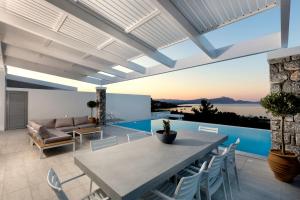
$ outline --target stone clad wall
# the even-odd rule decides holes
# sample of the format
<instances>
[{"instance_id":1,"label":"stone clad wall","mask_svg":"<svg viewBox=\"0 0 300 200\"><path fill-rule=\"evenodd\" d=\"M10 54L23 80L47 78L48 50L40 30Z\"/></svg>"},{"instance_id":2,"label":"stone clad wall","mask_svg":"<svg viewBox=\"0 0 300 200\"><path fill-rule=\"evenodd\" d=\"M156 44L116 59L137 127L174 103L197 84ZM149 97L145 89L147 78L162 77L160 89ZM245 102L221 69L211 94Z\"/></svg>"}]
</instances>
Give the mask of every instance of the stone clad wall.
<instances>
[{"instance_id":1,"label":"stone clad wall","mask_svg":"<svg viewBox=\"0 0 300 200\"><path fill-rule=\"evenodd\" d=\"M290 56L282 58L271 59L269 60L270 70L271 92L279 92L277 91L291 92L300 97L300 55L293 55L295 56ZM295 116L291 116L286 118L285 123L285 135L286 149L294 152L300 154L300 112ZM280 119L274 117L271 119L272 141L272 148L276 149L280 148L280 143L281 139L280 134Z\"/></svg>"}]
</instances>

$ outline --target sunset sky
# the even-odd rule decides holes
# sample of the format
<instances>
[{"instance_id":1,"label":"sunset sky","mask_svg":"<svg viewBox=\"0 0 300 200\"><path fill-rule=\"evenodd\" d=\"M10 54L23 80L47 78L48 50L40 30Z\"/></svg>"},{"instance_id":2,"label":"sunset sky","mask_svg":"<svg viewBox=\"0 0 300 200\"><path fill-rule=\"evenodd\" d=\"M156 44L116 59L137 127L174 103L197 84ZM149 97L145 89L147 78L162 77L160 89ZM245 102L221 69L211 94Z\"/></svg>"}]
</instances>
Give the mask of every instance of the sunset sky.
<instances>
[{"instance_id":1,"label":"sunset sky","mask_svg":"<svg viewBox=\"0 0 300 200\"><path fill-rule=\"evenodd\" d=\"M236 99L253 100L258 100L269 92L269 70L266 53L243 58L212 64L154 76L113 84L107 86L108 92L115 93L142 94L150 95L154 98L191 99L203 97L210 98L225 96L231 97ZM206 36L216 48L225 46L280 31L280 17L279 8L277 8L224 27L215 31L209 32ZM59 77L39 73L12 67L8 67L8 73L26 77L78 87L79 90L90 91L95 91L95 85ZM175 60L197 54L202 52L191 41L187 40L172 47L160 50L163 53ZM300 14L299 10L300 4L300 0L292 0L289 47L300 46L300 28L299 24ZM138 59L140 64L147 65L154 65L150 62L143 59Z\"/></svg>"},{"instance_id":2,"label":"sunset sky","mask_svg":"<svg viewBox=\"0 0 300 200\"><path fill-rule=\"evenodd\" d=\"M258 100L269 92L269 69L267 61L266 53L237 59L183 70L130 81L108 85L108 92L121 93L146 94L150 95L154 98L191 99L202 97L211 98L225 96L231 97L237 99L254 100ZM220 47L258 37L280 31L280 10L277 8L260 14L230 25L213 32L206 34L207 38L212 42L215 47ZM293 0L291 7L290 35L289 42L289 47L300 46L300 26L299 24L300 14L299 10L300 6L300 0ZM177 57L181 58L186 56L195 54L199 50L190 42L188 41L171 48L166 49L162 52L173 58Z\"/></svg>"}]
</instances>

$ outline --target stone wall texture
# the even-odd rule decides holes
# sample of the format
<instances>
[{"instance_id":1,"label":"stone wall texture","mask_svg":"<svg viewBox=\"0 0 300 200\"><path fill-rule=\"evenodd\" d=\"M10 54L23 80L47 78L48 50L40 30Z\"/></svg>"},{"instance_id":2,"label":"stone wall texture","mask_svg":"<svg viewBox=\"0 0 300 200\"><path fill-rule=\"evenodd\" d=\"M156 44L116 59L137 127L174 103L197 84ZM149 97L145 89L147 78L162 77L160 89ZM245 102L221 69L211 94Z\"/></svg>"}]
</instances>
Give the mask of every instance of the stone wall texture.
<instances>
[{"instance_id":1,"label":"stone wall texture","mask_svg":"<svg viewBox=\"0 0 300 200\"><path fill-rule=\"evenodd\" d=\"M106 123L106 88L97 88L96 90L96 94L97 100L99 104L97 108L97 116L99 125L105 125Z\"/></svg>"},{"instance_id":2,"label":"stone wall texture","mask_svg":"<svg viewBox=\"0 0 300 200\"><path fill-rule=\"evenodd\" d=\"M268 60L270 67L270 72L271 92L276 92L281 91L294 93L296 96L300 97L300 55L296 55L292 56L288 56L288 57L272 59ZM290 116L285 119L285 135L286 149L290 151L294 152L300 155L300 112L294 116ZM280 143L281 139L280 134L280 118L272 117L271 121L272 141L272 148L276 149L280 149Z\"/></svg>"}]
</instances>

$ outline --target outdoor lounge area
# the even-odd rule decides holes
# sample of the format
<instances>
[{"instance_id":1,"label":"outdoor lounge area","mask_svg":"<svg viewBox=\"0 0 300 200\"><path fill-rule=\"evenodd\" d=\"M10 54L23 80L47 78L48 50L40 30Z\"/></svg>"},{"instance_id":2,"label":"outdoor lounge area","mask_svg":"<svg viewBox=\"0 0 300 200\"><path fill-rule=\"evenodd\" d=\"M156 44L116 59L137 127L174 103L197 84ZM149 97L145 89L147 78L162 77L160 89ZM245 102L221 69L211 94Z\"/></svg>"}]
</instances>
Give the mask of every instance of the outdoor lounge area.
<instances>
[{"instance_id":1,"label":"outdoor lounge area","mask_svg":"<svg viewBox=\"0 0 300 200\"><path fill-rule=\"evenodd\" d=\"M300 200L300 32L298 22L300 1L296 0L0 0L0 200L233 200ZM246 108L246 114L238 111Z\"/></svg>"},{"instance_id":2,"label":"outdoor lounge area","mask_svg":"<svg viewBox=\"0 0 300 200\"><path fill-rule=\"evenodd\" d=\"M42 200L57 199L54 193L48 185L46 178L48 170L52 168L58 173L59 177L63 180L76 176L82 173L80 169L75 165L72 151L72 147L68 146L46 151L47 159L40 159L39 153L38 149L29 145L29 139L26 130L16 130L14 131L8 131L4 134L0 134L1 148L0 157L1 161L0 172L0 197L4 200L14 200L18 199L29 200L33 199ZM300 180L298 177L293 184L289 184L280 182L275 179L267 164L266 160L263 160L241 155L237 155L237 165L240 182L241 191L237 191L236 185L233 187L234 191L234 199L253 200L269 199L280 200L298 200L300 195ZM90 181L86 175L65 185L64 189L69 198L73 200L80 199L88 194ZM107 126L104 131L105 138L117 135L119 143L127 143L127 135L134 132L131 130ZM88 137L82 146L76 150L76 155L78 155L90 152L90 145ZM212 199L222 199L222 190ZM98 188L94 183L93 189Z\"/></svg>"}]
</instances>

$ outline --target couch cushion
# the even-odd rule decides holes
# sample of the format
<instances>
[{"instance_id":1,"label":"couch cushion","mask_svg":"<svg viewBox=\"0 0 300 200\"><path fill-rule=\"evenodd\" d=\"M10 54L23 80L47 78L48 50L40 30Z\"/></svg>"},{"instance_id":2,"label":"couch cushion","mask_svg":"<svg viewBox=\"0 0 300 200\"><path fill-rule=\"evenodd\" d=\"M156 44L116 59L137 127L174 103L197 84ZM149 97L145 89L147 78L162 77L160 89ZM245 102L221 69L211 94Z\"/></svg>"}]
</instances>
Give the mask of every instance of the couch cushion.
<instances>
[{"instance_id":1,"label":"couch cushion","mask_svg":"<svg viewBox=\"0 0 300 200\"><path fill-rule=\"evenodd\" d=\"M73 118L59 118L61 119L56 119L55 128L66 127L74 126L73 125Z\"/></svg>"},{"instance_id":2,"label":"couch cushion","mask_svg":"<svg viewBox=\"0 0 300 200\"><path fill-rule=\"evenodd\" d=\"M74 124L75 126L84 124L88 124L89 122L88 116L85 116L81 117L75 117L73 118L74 122Z\"/></svg>"},{"instance_id":3,"label":"couch cushion","mask_svg":"<svg viewBox=\"0 0 300 200\"><path fill-rule=\"evenodd\" d=\"M42 140L46 139L50 137L50 135L46 127L42 125L38 124L34 122L31 122L28 129L32 136L38 139L38 140Z\"/></svg>"},{"instance_id":4,"label":"couch cushion","mask_svg":"<svg viewBox=\"0 0 300 200\"><path fill-rule=\"evenodd\" d=\"M30 122L34 122L43 126L45 126L45 127L50 129L55 128L55 119L43 119L39 120L33 120ZM30 126L30 123L29 124Z\"/></svg>"},{"instance_id":5,"label":"couch cushion","mask_svg":"<svg viewBox=\"0 0 300 200\"><path fill-rule=\"evenodd\" d=\"M78 125L74 128L88 128L97 126L93 123L87 123L89 124L84 124Z\"/></svg>"},{"instance_id":6,"label":"couch cushion","mask_svg":"<svg viewBox=\"0 0 300 200\"><path fill-rule=\"evenodd\" d=\"M66 127L62 127L56 128L57 130L65 132L71 132L76 128L73 126L68 126Z\"/></svg>"},{"instance_id":7,"label":"couch cushion","mask_svg":"<svg viewBox=\"0 0 300 200\"><path fill-rule=\"evenodd\" d=\"M58 142L64 141L72 139L72 136L65 133L56 129L49 129L48 131L50 135L50 137L46 139L42 140L44 141L44 144L48 144Z\"/></svg>"}]
</instances>

